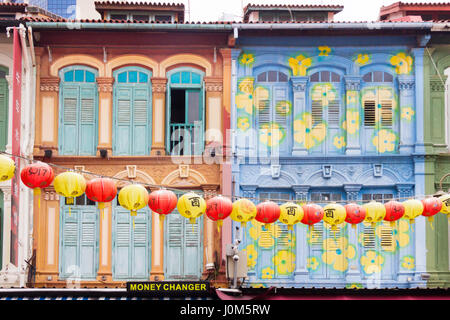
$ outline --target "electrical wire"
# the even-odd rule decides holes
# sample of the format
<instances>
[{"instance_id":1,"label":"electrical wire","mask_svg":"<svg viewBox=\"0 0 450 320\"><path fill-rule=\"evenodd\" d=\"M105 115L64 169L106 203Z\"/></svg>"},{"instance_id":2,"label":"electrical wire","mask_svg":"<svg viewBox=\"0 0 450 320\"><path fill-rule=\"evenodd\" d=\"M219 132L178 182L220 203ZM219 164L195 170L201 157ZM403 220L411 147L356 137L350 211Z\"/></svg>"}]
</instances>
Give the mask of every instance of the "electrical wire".
<instances>
[{"instance_id":1,"label":"electrical wire","mask_svg":"<svg viewBox=\"0 0 450 320\"><path fill-rule=\"evenodd\" d=\"M227 197L233 200L245 199L257 202L261 202L268 200L279 203L293 202L301 204L333 204L354 203L361 204L368 203L375 200L320 200L315 202L307 200L279 199L272 198L268 199L262 199L258 197L254 197L230 195L223 195L221 196ZM107 178L118 181L133 184L140 184L147 187L164 189L179 193L186 192L186 189L179 189L167 186L157 185L130 179L126 179L109 176L95 173L88 171L70 168L52 163L46 162L45 163L58 169L69 171L101 178ZM416 196L396 197L383 200L392 200L397 201L415 199L419 198L424 199L435 195L414 195ZM32 159L22 156L15 155L4 151L0 151L1 154L22 159L31 163L34 162L45 162L39 160Z\"/></svg>"}]
</instances>

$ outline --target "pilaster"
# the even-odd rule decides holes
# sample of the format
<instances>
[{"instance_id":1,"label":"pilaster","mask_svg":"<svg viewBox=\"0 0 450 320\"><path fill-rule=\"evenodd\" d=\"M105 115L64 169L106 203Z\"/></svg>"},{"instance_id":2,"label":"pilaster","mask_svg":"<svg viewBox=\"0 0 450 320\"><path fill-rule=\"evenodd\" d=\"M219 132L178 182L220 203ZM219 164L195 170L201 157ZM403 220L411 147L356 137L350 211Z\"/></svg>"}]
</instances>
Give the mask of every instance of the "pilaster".
<instances>
[{"instance_id":1,"label":"pilaster","mask_svg":"<svg viewBox=\"0 0 450 320\"><path fill-rule=\"evenodd\" d=\"M103 149L108 151L108 154L112 155L112 129L113 99L113 90L114 78L110 77L98 77L97 82L99 97L99 111L98 120L99 118L98 126L99 138L97 150Z\"/></svg>"},{"instance_id":2,"label":"pilaster","mask_svg":"<svg viewBox=\"0 0 450 320\"><path fill-rule=\"evenodd\" d=\"M152 133L152 141L151 156L161 156L165 155L165 149L166 107L167 78L151 77L152 87L152 106L153 110Z\"/></svg>"},{"instance_id":3,"label":"pilaster","mask_svg":"<svg viewBox=\"0 0 450 320\"><path fill-rule=\"evenodd\" d=\"M37 103L41 105L36 108L41 111L36 113L36 122L39 122L41 130L36 136L40 137L40 141L36 141L35 150L39 155L43 155L45 150L51 150L57 153L58 149L58 130L59 108L59 99L60 77L41 77L40 82L40 101Z\"/></svg>"},{"instance_id":4,"label":"pilaster","mask_svg":"<svg viewBox=\"0 0 450 320\"><path fill-rule=\"evenodd\" d=\"M345 76L346 94L346 132L347 136L346 155L361 155L361 150L360 136L361 120L362 110L360 100L361 78L358 76Z\"/></svg>"}]
</instances>

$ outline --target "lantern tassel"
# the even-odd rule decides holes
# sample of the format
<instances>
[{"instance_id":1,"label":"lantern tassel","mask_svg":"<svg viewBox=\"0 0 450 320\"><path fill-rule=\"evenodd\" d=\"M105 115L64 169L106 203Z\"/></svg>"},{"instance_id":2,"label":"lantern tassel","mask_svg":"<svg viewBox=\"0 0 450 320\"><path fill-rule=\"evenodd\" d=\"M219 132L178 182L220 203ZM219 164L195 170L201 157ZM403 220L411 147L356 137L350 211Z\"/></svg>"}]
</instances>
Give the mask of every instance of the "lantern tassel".
<instances>
[{"instance_id":1,"label":"lantern tassel","mask_svg":"<svg viewBox=\"0 0 450 320\"><path fill-rule=\"evenodd\" d=\"M221 229L223 225L223 220L217 220L217 229L219 234L221 231Z\"/></svg>"},{"instance_id":2,"label":"lantern tassel","mask_svg":"<svg viewBox=\"0 0 450 320\"><path fill-rule=\"evenodd\" d=\"M67 197L67 204L69 207L69 217L71 217L71 205L73 205L74 201L74 199L69 197L68 199Z\"/></svg>"},{"instance_id":3,"label":"lantern tassel","mask_svg":"<svg viewBox=\"0 0 450 320\"><path fill-rule=\"evenodd\" d=\"M431 230L435 231L434 230L433 223L434 219L433 215L432 217L431 215L429 218L428 216L428 220L430 225Z\"/></svg>"},{"instance_id":4,"label":"lantern tassel","mask_svg":"<svg viewBox=\"0 0 450 320\"><path fill-rule=\"evenodd\" d=\"M415 232L414 231L414 227L413 226L415 222L414 219L410 219L410 225L411 231Z\"/></svg>"},{"instance_id":5,"label":"lantern tassel","mask_svg":"<svg viewBox=\"0 0 450 320\"><path fill-rule=\"evenodd\" d=\"M33 195L37 197L38 197L38 207L40 210L41 204L40 200L41 190L40 188L34 188L33 191Z\"/></svg>"},{"instance_id":6,"label":"lantern tassel","mask_svg":"<svg viewBox=\"0 0 450 320\"><path fill-rule=\"evenodd\" d=\"M98 208L100 209L101 215L101 220L104 220L104 215L105 203L101 202L98 203Z\"/></svg>"},{"instance_id":7,"label":"lantern tassel","mask_svg":"<svg viewBox=\"0 0 450 320\"><path fill-rule=\"evenodd\" d=\"M288 230L293 231L293 225L288 225Z\"/></svg>"},{"instance_id":8,"label":"lantern tassel","mask_svg":"<svg viewBox=\"0 0 450 320\"><path fill-rule=\"evenodd\" d=\"M164 214L160 214L159 216L159 220L160 230L163 230L163 226L165 218L165 215Z\"/></svg>"}]
</instances>

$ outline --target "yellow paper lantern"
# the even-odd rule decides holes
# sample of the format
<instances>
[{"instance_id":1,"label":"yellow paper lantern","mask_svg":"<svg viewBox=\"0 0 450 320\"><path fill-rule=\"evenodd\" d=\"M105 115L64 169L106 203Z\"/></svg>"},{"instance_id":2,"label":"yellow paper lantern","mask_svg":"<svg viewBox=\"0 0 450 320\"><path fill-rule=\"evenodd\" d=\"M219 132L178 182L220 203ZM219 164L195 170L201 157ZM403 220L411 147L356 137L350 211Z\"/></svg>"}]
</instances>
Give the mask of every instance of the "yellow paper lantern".
<instances>
[{"instance_id":1,"label":"yellow paper lantern","mask_svg":"<svg viewBox=\"0 0 450 320\"><path fill-rule=\"evenodd\" d=\"M363 206L366 211L366 216L364 220L364 222L370 223L373 227L374 227L376 223L382 221L384 218L386 214L386 210L385 206L381 203L375 201L371 201L371 202L364 204Z\"/></svg>"},{"instance_id":2,"label":"yellow paper lantern","mask_svg":"<svg viewBox=\"0 0 450 320\"><path fill-rule=\"evenodd\" d=\"M339 225L345 222L346 215L346 211L345 207L339 204L334 203L330 203L332 204L329 204L323 208L324 212L323 220L328 224L330 225L332 230L335 230L337 225Z\"/></svg>"},{"instance_id":3,"label":"yellow paper lantern","mask_svg":"<svg viewBox=\"0 0 450 320\"><path fill-rule=\"evenodd\" d=\"M439 198L439 199L442 203L442 207L440 212L444 214L449 215L450 213L450 194L446 194L448 195L444 195L440 197Z\"/></svg>"},{"instance_id":4,"label":"yellow paper lantern","mask_svg":"<svg viewBox=\"0 0 450 320\"><path fill-rule=\"evenodd\" d=\"M240 222L241 226L245 227L247 222L251 221L252 220L256 217L257 213L257 209L256 207L250 200L246 199L239 199L233 203L233 207L232 212L230 216L233 221Z\"/></svg>"},{"instance_id":5,"label":"yellow paper lantern","mask_svg":"<svg viewBox=\"0 0 450 320\"><path fill-rule=\"evenodd\" d=\"M134 184L123 187L120 191L118 196L118 200L120 205L127 210L129 210L132 217L136 216L138 210L142 209L148 205L149 197L148 191L144 186L137 184Z\"/></svg>"},{"instance_id":6,"label":"yellow paper lantern","mask_svg":"<svg viewBox=\"0 0 450 320\"><path fill-rule=\"evenodd\" d=\"M191 224L195 224L195 220L206 212L206 201L199 195L195 193L191 192L180 197L177 204L177 208L180 214L184 217L188 219Z\"/></svg>"},{"instance_id":7,"label":"yellow paper lantern","mask_svg":"<svg viewBox=\"0 0 450 320\"><path fill-rule=\"evenodd\" d=\"M82 175L74 172L65 172L58 175L54 180L54 186L55 190L58 194L67 198L67 204L73 204L73 199L80 196L84 194L86 187L86 181Z\"/></svg>"},{"instance_id":8,"label":"yellow paper lantern","mask_svg":"<svg viewBox=\"0 0 450 320\"><path fill-rule=\"evenodd\" d=\"M16 166L15 168L15 163L11 158L1 155L0 156L0 181L7 181L13 178L14 177Z\"/></svg>"},{"instance_id":9,"label":"yellow paper lantern","mask_svg":"<svg viewBox=\"0 0 450 320\"><path fill-rule=\"evenodd\" d=\"M280 206L280 214L279 221L287 225L288 229L289 230L293 230L293 226L298 223L303 219L304 214L303 210L301 206L292 202L288 202Z\"/></svg>"},{"instance_id":10,"label":"yellow paper lantern","mask_svg":"<svg viewBox=\"0 0 450 320\"><path fill-rule=\"evenodd\" d=\"M409 199L411 200L407 200L402 203L405 209L405 214L404 212L403 218L407 219L411 222L409 223L414 223L415 219L416 218L422 214L424 209L423 203L419 200L415 199Z\"/></svg>"}]
</instances>

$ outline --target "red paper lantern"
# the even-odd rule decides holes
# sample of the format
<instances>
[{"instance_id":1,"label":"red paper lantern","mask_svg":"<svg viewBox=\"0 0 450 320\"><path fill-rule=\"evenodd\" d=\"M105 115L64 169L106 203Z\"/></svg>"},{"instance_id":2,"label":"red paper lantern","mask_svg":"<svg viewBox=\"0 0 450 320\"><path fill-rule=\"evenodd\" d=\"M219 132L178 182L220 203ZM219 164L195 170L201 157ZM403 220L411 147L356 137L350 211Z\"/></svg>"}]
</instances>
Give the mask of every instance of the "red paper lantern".
<instances>
[{"instance_id":1,"label":"red paper lantern","mask_svg":"<svg viewBox=\"0 0 450 320\"><path fill-rule=\"evenodd\" d=\"M261 203L256 206L257 210L257 214L254 219L258 221L265 224L267 229L269 224L276 222L279 218L281 212L279 206L275 203L271 201L266 201L262 203Z\"/></svg>"},{"instance_id":2,"label":"red paper lantern","mask_svg":"<svg viewBox=\"0 0 450 320\"><path fill-rule=\"evenodd\" d=\"M443 205L442 201L438 198L434 197L430 197L422 200L422 203L424 207L424 209L422 213L423 216L428 217L429 222L432 222L434 218L432 217L441 211Z\"/></svg>"},{"instance_id":3,"label":"red paper lantern","mask_svg":"<svg viewBox=\"0 0 450 320\"><path fill-rule=\"evenodd\" d=\"M352 228L356 228L356 224L362 223L364 220L366 216L366 211L364 207L355 203L351 203L344 206L346 210L346 217L345 221L350 224L351 224Z\"/></svg>"},{"instance_id":4,"label":"red paper lantern","mask_svg":"<svg viewBox=\"0 0 450 320\"><path fill-rule=\"evenodd\" d=\"M402 203L393 200L388 202L384 205L386 209L386 214L384 218L385 221L389 221L392 227L395 224L393 223L401 218L402 218L405 212L405 208Z\"/></svg>"},{"instance_id":5,"label":"red paper lantern","mask_svg":"<svg viewBox=\"0 0 450 320\"><path fill-rule=\"evenodd\" d=\"M45 188L49 186L53 182L54 178L54 173L52 168L48 164L40 162L36 162L25 167L21 170L21 179L24 184L28 187L33 189L34 195L41 195L41 188Z\"/></svg>"},{"instance_id":6,"label":"red paper lantern","mask_svg":"<svg viewBox=\"0 0 450 320\"><path fill-rule=\"evenodd\" d=\"M323 208L320 206L316 204L307 204L302 206L304 212L304 216L301 222L304 224L311 226L319 222L323 219L324 213Z\"/></svg>"},{"instance_id":7,"label":"red paper lantern","mask_svg":"<svg viewBox=\"0 0 450 320\"><path fill-rule=\"evenodd\" d=\"M149 198L148 205L152 211L158 213L161 222L164 220L165 216L169 214L176 208L178 200L176 194L169 190L163 189L159 189L161 190L154 191L150 193ZM161 226L162 228L162 223Z\"/></svg>"},{"instance_id":8,"label":"red paper lantern","mask_svg":"<svg viewBox=\"0 0 450 320\"><path fill-rule=\"evenodd\" d=\"M223 225L223 220L229 217L232 211L232 201L225 197L221 196L217 196L210 199L206 202L206 206L207 206L205 214L213 221L217 221L218 232Z\"/></svg>"},{"instance_id":9,"label":"red paper lantern","mask_svg":"<svg viewBox=\"0 0 450 320\"><path fill-rule=\"evenodd\" d=\"M93 201L98 203L99 209L103 210L105 207L105 203L110 202L114 200L117 194L117 188L114 181L108 178L97 178L91 180L86 183L86 188L85 193L88 198Z\"/></svg>"}]
</instances>

